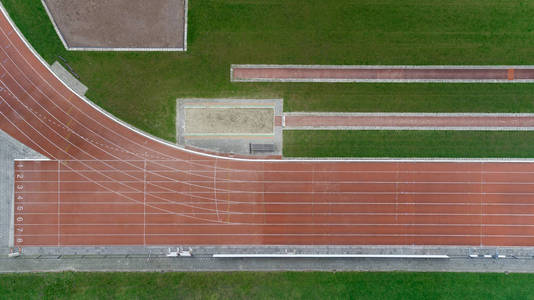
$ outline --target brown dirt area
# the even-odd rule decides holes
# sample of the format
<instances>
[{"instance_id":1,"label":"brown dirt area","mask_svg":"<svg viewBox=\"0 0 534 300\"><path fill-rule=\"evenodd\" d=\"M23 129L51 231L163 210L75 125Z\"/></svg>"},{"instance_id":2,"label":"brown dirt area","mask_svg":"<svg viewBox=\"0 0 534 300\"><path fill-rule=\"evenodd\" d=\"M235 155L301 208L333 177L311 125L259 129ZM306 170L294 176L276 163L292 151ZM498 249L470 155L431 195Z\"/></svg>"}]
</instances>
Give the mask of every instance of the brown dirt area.
<instances>
[{"instance_id":1,"label":"brown dirt area","mask_svg":"<svg viewBox=\"0 0 534 300\"><path fill-rule=\"evenodd\" d=\"M184 108L185 114L185 134L243 134L247 133L260 134L274 134L274 108Z\"/></svg>"},{"instance_id":2,"label":"brown dirt area","mask_svg":"<svg viewBox=\"0 0 534 300\"><path fill-rule=\"evenodd\" d=\"M185 0L55 0L44 0L58 28L69 47L75 48L184 48L185 12Z\"/></svg>"}]
</instances>

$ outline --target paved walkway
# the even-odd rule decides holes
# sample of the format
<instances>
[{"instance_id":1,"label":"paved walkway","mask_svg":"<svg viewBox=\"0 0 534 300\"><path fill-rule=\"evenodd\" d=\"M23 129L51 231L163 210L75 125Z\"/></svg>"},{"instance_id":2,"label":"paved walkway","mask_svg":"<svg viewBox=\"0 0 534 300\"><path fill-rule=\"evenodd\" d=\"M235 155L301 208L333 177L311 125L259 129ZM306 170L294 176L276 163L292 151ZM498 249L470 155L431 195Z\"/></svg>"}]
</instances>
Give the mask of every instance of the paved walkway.
<instances>
[{"instance_id":1,"label":"paved walkway","mask_svg":"<svg viewBox=\"0 0 534 300\"><path fill-rule=\"evenodd\" d=\"M25 158L40 159L44 157L16 140L0 129L0 247L7 247L12 246L13 240L11 235L13 230L12 226L13 222L12 216L14 207L13 206L14 168L14 159L23 159Z\"/></svg>"},{"instance_id":2,"label":"paved walkway","mask_svg":"<svg viewBox=\"0 0 534 300\"><path fill-rule=\"evenodd\" d=\"M13 259L0 255L0 273L9 272L60 271L68 270L87 271L154 271L163 270L186 271L230 271L241 270L274 271L292 270L307 271L312 270L329 271L333 270L344 271L356 270L367 271L450 271L473 272L530 272L534 271L533 247L487 247L423 246L325 246L318 245L310 246L192 246L182 247L186 249L192 248L193 257L179 257L169 258L164 255L169 252L167 247L74 247L44 248L25 247L22 256ZM223 253L254 253L339 254L394 254L417 255L448 255L451 259L364 258L264 258L260 259L238 258L214 258L213 255ZM469 255L486 255L490 257L469 258ZM499 254L502 258L492 258Z\"/></svg>"},{"instance_id":3,"label":"paved walkway","mask_svg":"<svg viewBox=\"0 0 534 300\"><path fill-rule=\"evenodd\" d=\"M534 66L370 66L364 65L358 66L336 65L331 66L327 65L231 65L231 80L238 82L488 82L492 83L529 82L534 82Z\"/></svg>"},{"instance_id":4,"label":"paved walkway","mask_svg":"<svg viewBox=\"0 0 534 300\"><path fill-rule=\"evenodd\" d=\"M337 130L341 129L352 130L498 130L505 131L528 130L534 130L534 114L490 114L482 113L474 114L452 113L285 113L283 119L284 129L333 129Z\"/></svg>"}]
</instances>

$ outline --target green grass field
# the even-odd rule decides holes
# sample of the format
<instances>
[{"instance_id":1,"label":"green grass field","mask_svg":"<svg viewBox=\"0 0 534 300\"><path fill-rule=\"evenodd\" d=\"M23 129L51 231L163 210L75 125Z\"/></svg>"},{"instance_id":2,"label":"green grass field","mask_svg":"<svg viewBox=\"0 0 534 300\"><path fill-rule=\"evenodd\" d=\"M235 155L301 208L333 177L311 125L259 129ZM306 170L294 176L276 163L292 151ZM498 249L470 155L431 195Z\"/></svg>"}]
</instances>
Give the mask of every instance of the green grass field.
<instances>
[{"instance_id":1,"label":"green grass field","mask_svg":"<svg viewBox=\"0 0 534 300\"><path fill-rule=\"evenodd\" d=\"M3 0L2 2L26 37L43 57L51 64L58 54L66 58L89 88L88 97L118 117L148 132L171 141L175 141L175 99L185 97L283 97L286 111L372 111L439 112L534 112L534 84L349 84L229 83L229 66L233 63L322 64L534 64L534 23L530 20L534 12L534 2L514 0L505 1L489 0L484 1L454 0L450 1L422 0L397 1L393 0L339 0L333 1L313 0L260 0L252 1L230 0L189 0L189 51L185 53L147 53L69 52L63 48L39 0Z\"/></svg>"},{"instance_id":2,"label":"green grass field","mask_svg":"<svg viewBox=\"0 0 534 300\"><path fill-rule=\"evenodd\" d=\"M326 130L308 131L293 130L284 132L284 155L290 157L438 157L451 158L455 157L476 158L490 157L495 158L528 158L534 157L534 132L530 131L503 132L493 131L332 131Z\"/></svg>"},{"instance_id":3,"label":"green grass field","mask_svg":"<svg viewBox=\"0 0 534 300\"><path fill-rule=\"evenodd\" d=\"M462 273L406 273L396 272L390 273L354 272L279 272L179 273L65 273L4 274L0 276L0 294L2 299L390 299L512 299L516 300L532 299L534 292L534 275L530 274Z\"/></svg>"}]
</instances>

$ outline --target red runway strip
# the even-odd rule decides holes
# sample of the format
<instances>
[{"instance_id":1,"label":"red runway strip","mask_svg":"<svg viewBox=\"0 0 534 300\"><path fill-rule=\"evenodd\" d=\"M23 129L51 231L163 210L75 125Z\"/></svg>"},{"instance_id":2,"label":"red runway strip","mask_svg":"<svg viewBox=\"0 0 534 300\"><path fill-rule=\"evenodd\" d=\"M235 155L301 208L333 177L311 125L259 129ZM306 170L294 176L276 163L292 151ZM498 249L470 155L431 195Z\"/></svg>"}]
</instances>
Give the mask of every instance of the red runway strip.
<instances>
[{"instance_id":1,"label":"red runway strip","mask_svg":"<svg viewBox=\"0 0 534 300\"><path fill-rule=\"evenodd\" d=\"M363 66L349 66L341 65L337 66L289 65L231 65L231 81L238 81L261 82L277 81L300 82L515 82L534 82L534 67L510 66Z\"/></svg>"},{"instance_id":2,"label":"red runway strip","mask_svg":"<svg viewBox=\"0 0 534 300\"><path fill-rule=\"evenodd\" d=\"M472 130L489 130L493 129L504 130L523 130L534 129L534 115L506 114L431 114L403 113L394 114L390 113L312 113L288 113L284 115L286 129L334 129L338 128L353 129L434 129L453 130L457 129Z\"/></svg>"},{"instance_id":3,"label":"red runway strip","mask_svg":"<svg viewBox=\"0 0 534 300\"><path fill-rule=\"evenodd\" d=\"M15 161L15 245L20 246L215 244L294 244L487 245L534 245L534 163L447 162L394 162L243 160L196 153L164 144L121 125L68 90L38 59L26 46L3 15L0 20L0 128L52 161Z\"/></svg>"}]
</instances>

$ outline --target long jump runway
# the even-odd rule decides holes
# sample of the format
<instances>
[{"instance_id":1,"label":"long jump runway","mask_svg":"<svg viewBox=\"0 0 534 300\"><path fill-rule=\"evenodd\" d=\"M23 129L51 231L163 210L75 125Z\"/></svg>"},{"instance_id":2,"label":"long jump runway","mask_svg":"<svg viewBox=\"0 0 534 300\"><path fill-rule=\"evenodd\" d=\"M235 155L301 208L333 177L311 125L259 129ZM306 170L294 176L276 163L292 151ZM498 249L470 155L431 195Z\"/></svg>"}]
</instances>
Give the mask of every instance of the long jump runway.
<instances>
[{"instance_id":1,"label":"long jump runway","mask_svg":"<svg viewBox=\"0 0 534 300\"><path fill-rule=\"evenodd\" d=\"M456 161L445 162L403 161L378 162L366 161L304 161L231 159L189 151L153 139L120 123L76 95L60 82L28 47L3 14L0 18L0 129L49 158L49 161L15 161L15 182L14 229L16 246L221 244L296 244L463 245L534 245L534 163Z\"/></svg>"},{"instance_id":2,"label":"long jump runway","mask_svg":"<svg viewBox=\"0 0 534 300\"><path fill-rule=\"evenodd\" d=\"M534 130L534 114L478 113L332 113L310 112L294 112L292 113L284 113L283 118L284 129L308 129L377 130L492 130L505 131Z\"/></svg>"},{"instance_id":3,"label":"long jump runway","mask_svg":"<svg viewBox=\"0 0 534 300\"><path fill-rule=\"evenodd\" d=\"M475 83L505 83L534 82L534 66L419 66L415 65L401 66L383 66L357 65L353 66L343 65L231 65L231 80L237 82L434 82L439 83L448 82L466 83L470 82Z\"/></svg>"}]
</instances>

